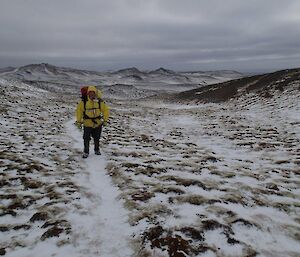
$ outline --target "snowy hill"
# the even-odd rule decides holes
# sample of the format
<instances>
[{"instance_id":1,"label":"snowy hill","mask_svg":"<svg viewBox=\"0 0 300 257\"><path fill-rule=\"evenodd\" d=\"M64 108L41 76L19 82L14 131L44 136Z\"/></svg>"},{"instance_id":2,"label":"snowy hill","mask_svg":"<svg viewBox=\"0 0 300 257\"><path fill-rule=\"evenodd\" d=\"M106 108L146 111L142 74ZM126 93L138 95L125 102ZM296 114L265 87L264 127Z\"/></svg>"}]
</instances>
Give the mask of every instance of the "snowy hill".
<instances>
[{"instance_id":1,"label":"snowy hill","mask_svg":"<svg viewBox=\"0 0 300 257\"><path fill-rule=\"evenodd\" d=\"M222 70L220 71L216 71L196 72L181 72L181 74L189 78L189 80L195 83L196 82L203 84L201 85L206 85L218 83L226 81L240 78L245 77L245 75L235 71L226 70Z\"/></svg>"},{"instance_id":2,"label":"snowy hill","mask_svg":"<svg viewBox=\"0 0 300 257\"><path fill-rule=\"evenodd\" d=\"M106 98L119 99L138 99L157 94L157 91L153 90L145 89L134 86L133 85L115 84L116 85L107 86L103 86L102 85L101 90Z\"/></svg>"},{"instance_id":3,"label":"snowy hill","mask_svg":"<svg viewBox=\"0 0 300 257\"><path fill-rule=\"evenodd\" d=\"M158 101L158 97L141 101L133 100L147 93L135 85L118 84L104 87L104 98L108 93L116 97L108 100L111 111L110 123L103 130L101 145L102 157L91 153L87 160L81 159L82 145L82 133L73 125L75 108L78 100L78 85L65 83L99 74L39 65L20 69L12 69L0 75L0 186L0 254L11 257L30 256L34 257L45 256L84 257L167 257L174 256L205 257L209 256L240 257L252 256L263 257L294 257L299 255L299 216L300 196L299 192L300 138L300 86L298 69L257 76L211 86L203 90L196 90L173 95L167 102ZM220 93L223 86L235 88L229 96ZM37 81L38 76L49 81Z\"/></svg>"},{"instance_id":4,"label":"snowy hill","mask_svg":"<svg viewBox=\"0 0 300 257\"><path fill-rule=\"evenodd\" d=\"M300 69L292 69L288 70L284 70L271 73L236 79L212 85L206 86L196 89L179 93L174 95L173 99L180 101L189 102L218 102L225 101L232 98L238 98L244 95L249 94L258 94L266 98L271 97L277 92L282 92L299 83L300 79Z\"/></svg>"},{"instance_id":5,"label":"snowy hill","mask_svg":"<svg viewBox=\"0 0 300 257\"><path fill-rule=\"evenodd\" d=\"M24 82L33 82L41 84L44 83L52 83L69 86L72 85L80 86L90 84L105 87L113 85L132 85L138 91L128 98L134 98L134 96L146 97L155 94L153 90L158 91L167 91L171 92L188 90L199 87L203 85L225 81L229 80L237 76L241 77L243 75L234 71L228 76L228 72L224 72L224 77L222 77L222 71L216 75L211 75L211 71L207 74L203 72L184 73L167 70L163 68L148 72L141 71L134 67L112 72L98 72L59 67L43 63L41 64L34 64L28 65L18 68L0 70L0 75L4 76L8 79L18 79ZM116 92L116 89L119 87L115 86L111 91L115 92L117 98L124 98L128 97L128 93L122 96L120 95L125 91ZM141 92L145 92L142 96Z\"/></svg>"},{"instance_id":6,"label":"snowy hill","mask_svg":"<svg viewBox=\"0 0 300 257\"><path fill-rule=\"evenodd\" d=\"M53 82L70 85L75 85L79 83L87 83L91 81L96 82L101 79L101 73L90 71L77 70L75 69L59 67L43 63L41 64L32 64L21 67L14 70L5 74L6 78L18 79L26 81Z\"/></svg>"},{"instance_id":7,"label":"snowy hill","mask_svg":"<svg viewBox=\"0 0 300 257\"><path fill-rule=\"evenodd\" d=\"M4 68L0 68L0 74L2 74L3 76L3 74L8 72L12 72L17 68L11 67L8 67Z\"/></svg>"},{"instance_id":8,"label":"snowy hill","mask_svg":"<svg viewBox=\"0 0 300 257\"><path fill-rule=\"evenodd\" d=\"M120 74L128 76L131 75L145 75L146 73L139 70L135 67L131 67L133 68L128 68L119 70L115 72L112 73L114 74L120 75L118 74Z\"/></svg>"},{"instance_id":9,"label":"snowy hill","mask_svg":"<svg viewBox=\"0 0 300 257\"><path fill-rule=\"evenodd\" d=\"M297 256L300 251L299 243L299 209L300 203L299 186L300 105L299 76L297 70L286 72L279 72L262 76L259 84L251 84L251 92L217 103L196 103L187 98L185 102L190 105L178 104L166 104L153 98L145 102L118 102L113 113L114 117L108 139L108 150L111 157L107 167L113 179L120 187L127 206L131 211L130 222L133 226L148 228L144 234L143 243L139 256L222 256L229 257L262 256L266 257ZM277 81L286 75L286 81ZM266 95L269 90L272 97ZM217 94L213 100L220 98ZM178 97L178 101L184 101Z\"/></svg>"}]
</instances>

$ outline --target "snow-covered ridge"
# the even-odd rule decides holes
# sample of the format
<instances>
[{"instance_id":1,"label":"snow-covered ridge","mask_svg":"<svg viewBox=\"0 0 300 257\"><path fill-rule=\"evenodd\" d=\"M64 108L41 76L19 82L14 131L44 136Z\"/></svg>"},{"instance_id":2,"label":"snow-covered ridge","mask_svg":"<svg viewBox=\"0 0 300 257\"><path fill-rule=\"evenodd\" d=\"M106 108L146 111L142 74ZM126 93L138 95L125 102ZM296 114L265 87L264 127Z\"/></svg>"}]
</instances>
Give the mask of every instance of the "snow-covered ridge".
<instances>
[{"instance_id":1,"label":"snow-covered ridge","mask_svg":"<svg viewBox=\"0 0 300 257\"><path fill-rule=\"evenodd\" d=\"M220 83L206 86L188 91L178 93L169 97L174 101L191 102L222 102L232 98L238 98L246 94L253 93L258 94L262 96L267 98L271 98L276 92L282 92L295 84L299 84L300 80L300 68L296 69L290 69L278 71L277 72L241 78Z\"/></svg>"},{"instance_id":2,"label":"snow-covered ridge","mask_svg":"<svg viewBox=\"0 0 300 257\"><path fill-rule=\"evenodd\" d=\"M243 76L239 73L234 71L204 72L177 72L161 68L151 71L141 71L134 67L110 72L100 72L74 69L72 68L58 67L45 63L40 64L32 64L17 68L10 68L0 70L0 77L11 79L16 79L27 83L36 85L45 88L62 91L67 90L73 86L94 85L99 86L108 98L125 99L132 99L143 98L154 95L168 92L171 93L184 91L198 88L204 85L226 81ZM128 85L126 90L124 85Z\"/></svg>"},{"instance_id":3,"label":"snow-covered ridge","mask_svg":"<svg viewBox=\"0 0 300 257\"><path fill-rule=\"evenodd\" d=\"M43 63L41 64L32 64L14 69L4 69L6 77L15 78L23 80L55 82L72 85L85 84L114 85L112 84L127 84L134 85L157 82L168 84L188 84L199 85L216 83L243 76L243 75L235 71L227 72L217 72L213 74L212 72L176 72L162 68L152 71L141 71L134 67L112 72L101 72L81 70L69 68L59 67Z\"/></svg>"}]
</instances>

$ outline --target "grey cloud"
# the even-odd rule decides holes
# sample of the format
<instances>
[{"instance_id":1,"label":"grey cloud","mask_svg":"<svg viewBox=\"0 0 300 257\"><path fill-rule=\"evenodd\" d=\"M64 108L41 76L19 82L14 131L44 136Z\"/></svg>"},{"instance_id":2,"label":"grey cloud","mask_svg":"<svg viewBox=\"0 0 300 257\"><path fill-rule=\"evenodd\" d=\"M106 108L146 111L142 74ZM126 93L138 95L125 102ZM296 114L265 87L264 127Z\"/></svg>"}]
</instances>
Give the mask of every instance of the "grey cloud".
<instances>
[{"instance_id":1,"label":"grey cloud","mask_svg":"<svg viewBox=\"0 0 300 257\"><path fill-rule=\"evenodd\" d=\"M184 1L176 0L116 0L112 1L96 0L13 0L1 0L0 5L0 66L13 65L17 66L32 62L45 62L82 68L92 68L101 70L135 66L146 69L164 66L180 70L193 69L221 69L240 68L246 70L269 69L278 69L290 66L300 66L299 50L300 40L300 20L297 15L300 11L300 2L296 0L267 0L263 1L257 0L246 1L240 0L188 0ZM259 66L256 60L261 60Z\"/></svg>"}]
</instances>

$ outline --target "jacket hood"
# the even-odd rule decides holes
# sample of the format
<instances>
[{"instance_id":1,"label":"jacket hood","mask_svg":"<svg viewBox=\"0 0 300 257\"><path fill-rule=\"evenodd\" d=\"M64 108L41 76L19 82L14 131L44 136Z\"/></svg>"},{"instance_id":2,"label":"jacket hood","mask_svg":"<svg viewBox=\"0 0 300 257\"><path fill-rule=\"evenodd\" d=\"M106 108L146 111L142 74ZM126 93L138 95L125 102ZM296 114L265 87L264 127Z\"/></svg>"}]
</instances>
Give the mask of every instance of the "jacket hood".
<instances>
[{"instance_id":1,"label":"jacket hood","mask_svg":"<svg viewBox=\"0 0 300 257\"><path fill-rule=\"evenodd\" d=\"M100 100L102 97L102 92L99 90L97 90L96 95Z\"/></svg>"},{"instance_id":2,"label":"jacket hood","mask_svg":"<svg viewBox=\"0 0 300 257\"><path fill-rule=\"evenodd\" d=\"M92 91L96 93L97 93L97 90L95 86L88 86L87 94L88 93Z\"/></svg>"}]
</instances>

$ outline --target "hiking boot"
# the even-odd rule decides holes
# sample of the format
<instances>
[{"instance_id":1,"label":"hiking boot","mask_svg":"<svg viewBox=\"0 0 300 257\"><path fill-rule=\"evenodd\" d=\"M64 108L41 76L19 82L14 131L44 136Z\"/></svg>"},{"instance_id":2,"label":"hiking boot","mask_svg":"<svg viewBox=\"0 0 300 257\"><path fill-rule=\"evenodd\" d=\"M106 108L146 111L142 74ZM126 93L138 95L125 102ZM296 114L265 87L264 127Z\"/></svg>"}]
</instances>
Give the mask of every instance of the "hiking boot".
<instances>
[{"instance_id":1,"label":"hiking boot","mask_svg":"<svg viewBox=\"0 0 300 257\"><path fill-rule=\"evenodd\" d=\"M82 158L86 158L90 155L87 153L83 153L83 154Z\"/></svg>"},{"instance_id":2,"label":"hiking boot","mask_svg":"<svg viewBox=\"0 0 300 257\"><path fill-rule=\"evenodd\" d=\"M101 152L99 151L95 151L95 155L101 155Z\"/></svg>"}]
</instances>

